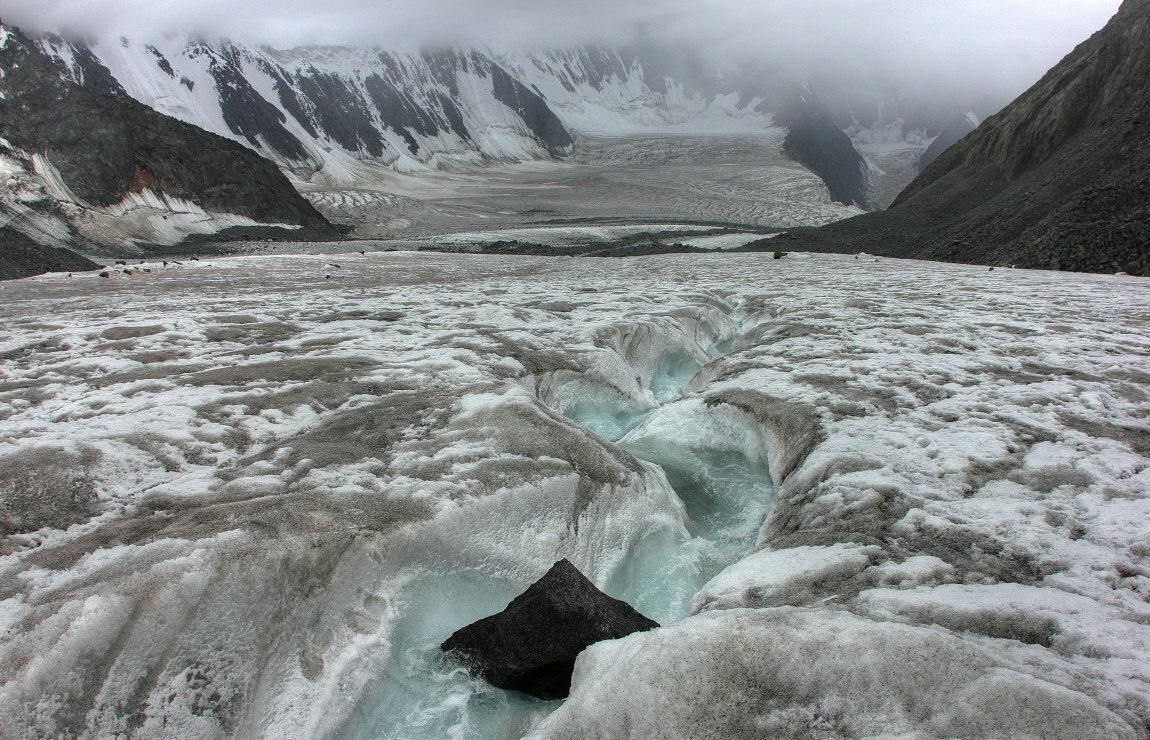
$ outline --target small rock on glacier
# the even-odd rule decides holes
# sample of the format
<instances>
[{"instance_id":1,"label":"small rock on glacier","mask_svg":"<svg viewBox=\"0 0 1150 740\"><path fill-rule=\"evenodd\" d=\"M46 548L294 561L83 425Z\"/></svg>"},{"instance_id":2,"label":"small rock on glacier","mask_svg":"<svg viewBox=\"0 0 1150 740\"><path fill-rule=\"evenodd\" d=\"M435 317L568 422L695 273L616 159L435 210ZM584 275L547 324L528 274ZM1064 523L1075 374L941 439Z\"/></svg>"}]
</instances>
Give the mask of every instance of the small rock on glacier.
<instances>
[{"instance_id":1,"label":"small rock on glacier","mask_svg":"<svg viewBox=\"0 0 1150 740\"><path fill-rule=\"evenodd\" d=\"M544 699L555 699L568 696L575 659L587 646L601 641L620 638L635 632L660 627L626 603L605 595L571 563L565 559L558 562L541 578L499 613L480 620L457 631L440 646L442 650L454 653L486 680L500 688L516 690Z\"/></svg>"}]
</instances>

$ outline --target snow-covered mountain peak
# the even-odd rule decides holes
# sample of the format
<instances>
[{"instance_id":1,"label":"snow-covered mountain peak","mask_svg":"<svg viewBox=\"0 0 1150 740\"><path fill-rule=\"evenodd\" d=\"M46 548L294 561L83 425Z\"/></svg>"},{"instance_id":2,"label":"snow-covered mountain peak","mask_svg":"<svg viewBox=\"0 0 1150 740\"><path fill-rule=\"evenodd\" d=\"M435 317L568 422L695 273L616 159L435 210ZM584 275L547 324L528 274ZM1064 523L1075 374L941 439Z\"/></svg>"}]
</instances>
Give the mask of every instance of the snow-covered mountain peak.
<instances>
[{"instance_id":1,"label":"snow-covered mountain peak","mask_svg":"<svg viewBox=\"0 0 1150 740\"><path fill-rule=\"evenodd\" d=\"M133 40L105 41L85 46L46 36L41 44L71 79L84 85L114 86L161 112L245 144L302 177L352 185L365 165L413 171L465 164L524 161L563 155L570 151L573 129L609 133L682 124L697 118L759 119L753 108L760 100L736 101L709 90L691 89L668 75L614 51L586 48L528 54L498 53L480 49L411 51L315 46L287 50L241 46L227 41L207 42L191 37L169 37L152 42Z\"/></svg>"}]
</instances>

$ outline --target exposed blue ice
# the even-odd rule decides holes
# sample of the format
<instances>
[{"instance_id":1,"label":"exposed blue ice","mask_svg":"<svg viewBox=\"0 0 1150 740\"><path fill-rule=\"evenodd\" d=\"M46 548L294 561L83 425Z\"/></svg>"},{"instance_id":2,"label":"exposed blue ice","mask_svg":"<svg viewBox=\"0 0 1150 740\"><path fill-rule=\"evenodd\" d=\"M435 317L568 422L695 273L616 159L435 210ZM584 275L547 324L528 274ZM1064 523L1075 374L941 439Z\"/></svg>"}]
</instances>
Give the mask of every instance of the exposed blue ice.
<instances>
[{"instance_id":1,"label":"exposed blue ice","mask_svg":"<svg viewBox=\"0 0 1150 740\"><path fill-rule=\"evenodd\" d=\"M500 610L523 589L519 584L495 579L484 573L429 574L404 590L400 607L405 612L394 633L389 668L340 734L343 739L384 738L391 740L425 740L429 738L520 738L537 719L553 710L559 702L545 702L517 692L504 691L472 676L439 650L440 643L456 630Z\"/></svg>"},{"instance_id":2,"label":"exposed blue ice","mask_svg":"<svg viewBox=\"0 0 1150 740\"><path fill-rule=\"evenodd\" d=\"M661 467L688 514L687 535L663 528L639 540L603 588L608 594L624 600L663 625L687 617L694 595L707 581L748 552L775 499L775 492L765 464L749 460L742 452L711 447L713 440L699 439L697 445L662 440L645 434L639 442L628 442L625 436L657 410L624 410L605 399L576 405L567 410L567 416L588 430L612 440L637 457ZM390 667L342 733L346 740L365 738L518 738L559 704L497 689L472 676L440 652L437 646L459 627L502 610L524 585L494 579L485 573L431 573L406 589L400 600L404 614L394 634ZM660 405L681 400L701 365L689 355L672 354L659 363L648 387Z\"/></svg>"},{"instance_id":3,"label":"exposed blue ice","mask_svg":"<svg viewBox=\"0 0 1150 740\"><path fill-rule=\"evenodd\" d=\"M710 448L712 440L702 439L690 445L644 436L640 442L628 442L625 435L649 417L654 409L642 413L613 414L608 410L585 406L572 409L568 416L591 431L610 429L609 437L637 457L661 467L687 511L689 538L684 539L662 529L643 538L604 589L607 593L628 602L663 625L688 615L694 594L712 577L745 554L751 546L776 497L767 465L754 462L738 451ZM673 354L660 361L649 385L660 405L681 399L701 365L688 355Z\"/></svg>"},{"instance_id":4,"label":"exposed blue ice","mask_svg":"<svg viewBox=\"0 0 1150 740\"><path fill-rule=\"evenodd\" d=\"M620 439L629 431L637 426L650 415L652 409L640 410L621 408L607 400L596 400L576 404L567 410L567 416L588 430L600 436L613 441Z\"/></svg>"},{"instance_id":5,"label":"exposed blue ice","mask_svg":"<svg viewBox=\"0 0 1150 740\"><path fill-rule=\"evenodd\" d=\"M753 543L774 501L775 493L766 466L753 463L738 452L688 449L673 445L660 446L647 440L641 444L621 443L622 447L638 457L661 466L675 491L686 506L690 539L679 539L663 530L643 540L605 589L610 595L626 600L642 612L665 625L688 615L693 596L708 580L744 555Z\"/></svg>"},{"instance_id":6,"label":"exposed blue ice","mask_svg":"<svg viewBox=\"0 0 1150 740\"><path fill-rule=\"evenodd\" d=\"M701 368L700 363L689 355L676 353L663 358L657 367L650 383L650 388L657 401L661 404L676 400L682 396L690 381Z\"/></svg>"}]
</instances>

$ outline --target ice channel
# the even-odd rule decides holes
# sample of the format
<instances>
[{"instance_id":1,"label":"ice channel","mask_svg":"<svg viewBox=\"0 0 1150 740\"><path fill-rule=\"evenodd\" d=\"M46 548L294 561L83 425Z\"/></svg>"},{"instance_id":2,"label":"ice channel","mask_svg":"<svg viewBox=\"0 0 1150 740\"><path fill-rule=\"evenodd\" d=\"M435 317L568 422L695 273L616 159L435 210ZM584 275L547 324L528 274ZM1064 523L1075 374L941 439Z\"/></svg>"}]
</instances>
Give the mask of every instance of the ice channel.
<instances>
[{"instance_id":1,"label":"ice channel","mask_svg":"<svg viewBox=\"0 0 1150 740\"><path fill-rule=\"evenodd\" d=\"M669 353L657 364L648 385L657 405L644 411L622 410L607 399L573 405L565 410L567 418L612 441L635 456L660 467L687 510L687 533L658 528L634 545L604 587L608 594L625 600L664 625L688 616L694 594L712 577L744 555L753 544L776 496L767 465L767 452L757 428L739 412L710 408L689 390L690 382L703 365L687 353ZM391 636L391 659L385 674L340 735L347 740L366 738L513 738L522 736L560 704L500 690L472 677L440 653L437 645L457 628L502 609L523 587L522 583L477 572L447 572L441 569L413 581L401 594L405 614ZM721 344L709 354L716 358L731 348Z\"/></svg>"},{"instance_id":2,"label":"ice channel","mask_svg":"<svg viewBox=\"0 0 1150 740\"><path fill-rule=\"evenodd\" d=\"M689 539L666 530L655 532L640 542L603 590L622 599L664 625L688 616L694 595L711 578L743 556L752 545L776 498L767 462L768 452L756 428L738 412L725 413L707 408L700 398L684 398L690 382L702 365L679 355L670 355L659 364L649 385L660 405L653 410L622 419L616 415L603 416L594 406L580 406L569 418L607 437L635 456L660 467L687 510Z\"/></svg>"},{"instance_id":3,"label":"ice channel","mask_svg":"<svg viewBox=\"0 0 1150 740\"><path fill-rule=\"evenodd\" d=\"M465 670L444 656L437 646L457 628L501 610L522 590L522 585L467 572L449 575L438 574L415 583L404 594L406 617L401 620L393 636L392 656L386 674L341 733L344 739L377 738L420 740L435 738L519 738L561 703L547 702L493 687L482 680L470 677Z\"/></svg>"}]
</instances>

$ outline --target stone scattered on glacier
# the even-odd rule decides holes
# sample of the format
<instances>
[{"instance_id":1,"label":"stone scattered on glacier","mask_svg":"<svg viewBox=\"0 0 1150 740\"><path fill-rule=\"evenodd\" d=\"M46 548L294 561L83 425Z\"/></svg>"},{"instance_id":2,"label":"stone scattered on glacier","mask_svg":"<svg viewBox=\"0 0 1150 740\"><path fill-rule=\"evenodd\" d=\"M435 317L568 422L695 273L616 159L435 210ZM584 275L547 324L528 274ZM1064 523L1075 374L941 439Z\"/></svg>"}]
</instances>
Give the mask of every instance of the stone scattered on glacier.
<instances>
[{"instance_id":1,"label":"stone scattered on glacier","mask_svg":"<svg viewBox=\"0 0 1150 740\"><path fill-rule=\"evenodd\" d=\"M649 630L660 626L624 602L605 595L571 563L565 559L556 563L546 574L510 603L504 611L480 620L455 632L441 647L444 651L453 652L494 686L523 692L546 699L567 697L576 658L588 646L601 641L621 638L636 632Z\"/></svg>"}]
</instances>

